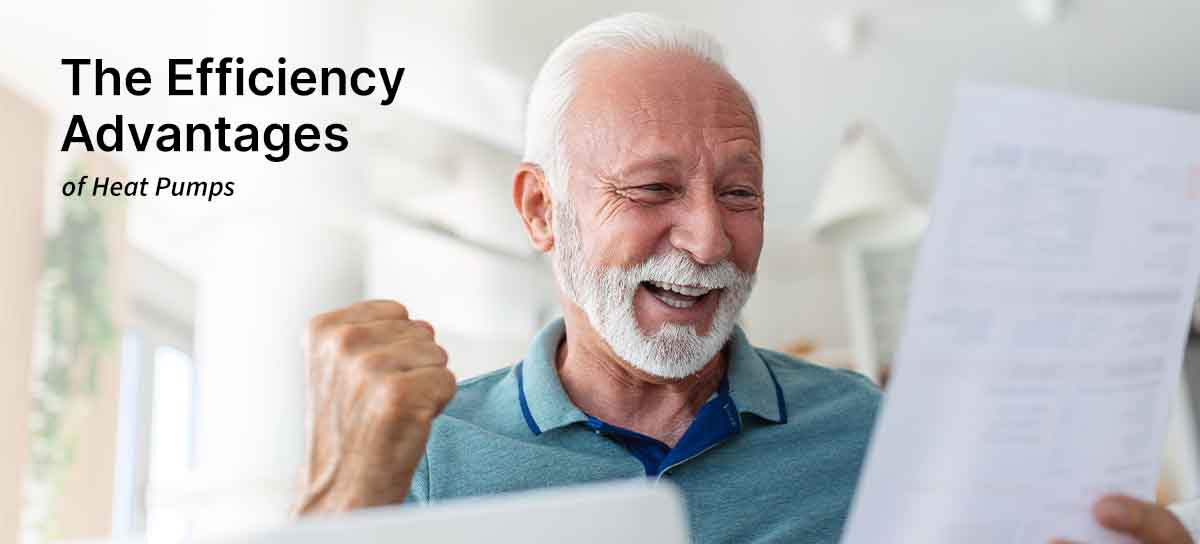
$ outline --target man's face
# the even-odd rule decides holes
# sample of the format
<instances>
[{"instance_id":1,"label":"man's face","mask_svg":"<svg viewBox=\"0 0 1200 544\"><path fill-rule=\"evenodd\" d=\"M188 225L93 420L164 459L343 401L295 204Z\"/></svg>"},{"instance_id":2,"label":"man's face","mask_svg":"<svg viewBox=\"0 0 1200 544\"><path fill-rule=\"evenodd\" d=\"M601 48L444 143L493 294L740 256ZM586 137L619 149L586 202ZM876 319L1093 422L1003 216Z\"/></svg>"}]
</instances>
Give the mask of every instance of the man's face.
<instances>
[{"instance_id":1,"label":"man's face","mask_svg":"<svg viewBox=\"0 0 1200 544\"><path fill-rule=\"evenodd\" d=\"M664 377L685 377L702 367L723 345L750 290L762 245L763 199L759 130L752 106L736 82L721 69L687 55L675 53L625 54L601 53L583 62L579 89L567 116L570 206L555 205L556 260L562 277L566 267L565 292L586 311L593 325L621 357L643 370Z\"/></svg>"}]
</instances>

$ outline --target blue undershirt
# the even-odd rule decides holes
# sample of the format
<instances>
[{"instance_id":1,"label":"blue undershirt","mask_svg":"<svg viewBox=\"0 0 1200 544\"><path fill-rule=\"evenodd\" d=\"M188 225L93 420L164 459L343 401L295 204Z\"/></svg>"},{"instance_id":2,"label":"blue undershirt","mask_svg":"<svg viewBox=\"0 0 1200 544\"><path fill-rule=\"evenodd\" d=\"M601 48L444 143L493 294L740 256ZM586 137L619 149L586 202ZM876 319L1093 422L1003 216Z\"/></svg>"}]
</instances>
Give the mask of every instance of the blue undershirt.
<instances>
[{"instance_id":1,"label":"blue undershirt","mask_svg":"<svg viewBox=\"0 0 1200 544\"><path fill-rule=\"evenodd\" d=\"M673 448L658 440L640 433L607 423L591 415L587 415L586 425L602 435L609 437L623 446L643 464L647 477L657 477L672 466L699 454L739 432L741 427L737 409L730 395L727 376L723 376L718 387L718 392L701 407L691 425Z\"/></svg>"}]
</instances>

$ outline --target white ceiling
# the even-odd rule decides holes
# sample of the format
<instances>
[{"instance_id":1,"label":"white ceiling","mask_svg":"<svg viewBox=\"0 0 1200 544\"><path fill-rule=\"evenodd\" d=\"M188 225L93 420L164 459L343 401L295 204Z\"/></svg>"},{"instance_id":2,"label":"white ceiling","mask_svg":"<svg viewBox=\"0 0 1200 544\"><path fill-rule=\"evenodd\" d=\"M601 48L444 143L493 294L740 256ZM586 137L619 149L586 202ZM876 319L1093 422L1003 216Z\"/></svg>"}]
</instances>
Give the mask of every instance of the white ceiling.
<instances>
[{"instance_id":1,"label":"white ceiling","mask_svg":"<svg viewBox=\"0 0 1200 544\"><path fill-rule=\"evenodd\" d=\"M960 0L757 2L572 2L570 9L548 9L541 2L503 3L482 1L454 3L455 10L416 2L369 2L368 58L389 59L401 52L433 78L445 77L447 89L481 66L526 85L532 79L545 56L564 36L594 19L632 9L650 10L706 28L723 40L731 68L756 98L764 126L767 149L768 229L780 243L801 236L818 185L844 129L857 119L877 125L910 169L920 194L931 191L955 85L962 80L1013 84L1200 112L1200 47L1200 2L1189 0L1080 0L1069 3L1061 21L1041 27L1025 18L1019 1ZM848 13L858 13L867 25L865 44L849 58L835 53L824 36L830 20ZM478 115L478 133L518 134L520 123ZM507 184L509 171L500 165L494 173L495 183ZM500 147L519 147L519 139L491 138ZM404 186L385 182L399 191L391 200L405 200ZM431 93L422 100L435 101L440 93ZM411 28L411 21L420 19L420 28Z\"/></svg>"}]
</instances>

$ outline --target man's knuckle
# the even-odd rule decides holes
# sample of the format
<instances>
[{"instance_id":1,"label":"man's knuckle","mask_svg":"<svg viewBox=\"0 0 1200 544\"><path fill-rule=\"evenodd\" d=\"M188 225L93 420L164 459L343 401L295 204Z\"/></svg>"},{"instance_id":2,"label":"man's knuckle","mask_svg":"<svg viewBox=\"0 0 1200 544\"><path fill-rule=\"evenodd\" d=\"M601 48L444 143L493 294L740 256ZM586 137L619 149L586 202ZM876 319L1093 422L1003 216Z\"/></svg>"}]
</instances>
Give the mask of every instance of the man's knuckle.
<instances>
[{"instance_id":1,"label":"man's knuckle","mask_svg":"<svg viewBox=\"0 0 1200 544\"><path fill-rule=\"evenodd\" d=\"M338 315L338 311L329 311L320 313L315 315L309 319L308 324L311 329L319 329L327 325L330 321L334 320L334 316Z\"/></svg>"},{"instance_id":2,"label":"man's knuckle","mask_svg":"<svg viewBox=\"0 0 1200 544\"><path fill-rule=\"evenodd\" d=\"M434 334L431 326L430 326L425 322L418 322L414 321L409 324L406 329L406 333L411 335L416 338L421 339L430 340L434 338Z\"/></svg>"},{"instance_id":3,"label":"man's knuckle","mask_svg":"<svg viewBox=\"0 0 1200 544\"><path fill-rule=\"evenodd\" d=\"M344 328L339 328L332 330L327 330L323 336L323 343L325 348L335 354L343 354L348 351L349 343L349 339Z\"/></svg>"},{"instance_id":4,"label":"man's knuckle","mask_svg":"<svg viewBox=\"0 0 1200 544\"><path fill-rule=\"evenodd\" d=\"M409 312L407 307L405 305L395 301L390 301L393 310L400 314L408 315Z\"/></svg>"},{"instance_id":5,"label":"man's knuckle","mask_svg":"<svg viewBox=\"0 0 1200 544\"><path fill-rule=\"evenodd\" d=\"M329 320L324 313L310 319L306 325L302 337L303 343L307 349L313 349L320 341L328 325Z\"/></svg>"},{"instance_id":6,"label":"man's knuckle","mask_svg":"<svg viewBox=\"0 0 1200 544\"><path fill-rule=\"evenodd\" d=\"M391 425L402 425L416 428L430 426L455 393L456 385L454 376L447 369L441 368L390 373L372 378L373 390L373 412L377 418Z\"/></svg>"},{"instance_id":7,"label":"man's knuckle","mask_svg":"<svg viewBox=\"0 0 1200 544\"><path fill-rule=\"evenodd\" d=\"M446 402L453 396L457 389L457 380L455 375L447 369L443 369L444 371L437 374L439 378L435 391L440 393L440 399L442 403Z\"/></svg>"},{"instance_id":8,"label":"man's knuckle","mask_svg":"<svg viewBox=\"0 0 1200 544\"><path fill-rule=\"evenodd\" d=\"M383 380L378 390L377 397L386 410L392 411L403 407L411 402L413 395L413 391L411 385L407 380L395 378L392 378Z\"/></svg>"},{"instance_id":9,"label":"man's knuckle","mask_svg":"<svg viewBox=\"0 0 1200 544\"><path fill-rule=\"evenodd\" d=\"M431 366L445 366L445 361L448 360L444 350L439 345L427 340L416 340L405 345L402 349L410 358L412 368L417 368Z\"/></svg>"},{"instance_id":10,"label":"man's knuckle","mask_svg":"<svg viewBox=\"0 0 1200 544\"><path fill-rule=\"evenodd\" d=\"M441 346L433 343L430 349L433 362L441 366L447 365L449 357L448 352Z\"/></svg>"},{"instance_id":11,"label":"man's knuckle","mask_svg":"<svg viewBox=\"0 0 1200 544\"><path fill-rule=\"evenodd\" d=\"M402 319L408 317L408 309L405 305L393 300L380 299L367 301L363 304L372 308L382 314L393 317L397 317Z\"/></svg>"}]
</instances>

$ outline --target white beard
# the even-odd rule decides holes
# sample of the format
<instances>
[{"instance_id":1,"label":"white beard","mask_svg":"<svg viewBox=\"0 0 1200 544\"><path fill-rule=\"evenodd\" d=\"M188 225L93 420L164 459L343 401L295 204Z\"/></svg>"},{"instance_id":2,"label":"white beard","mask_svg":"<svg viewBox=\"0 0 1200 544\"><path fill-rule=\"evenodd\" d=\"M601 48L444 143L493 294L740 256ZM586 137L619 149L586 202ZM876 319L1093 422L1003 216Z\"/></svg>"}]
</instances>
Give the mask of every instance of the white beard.
<instances>
[{"instance_id":1,"label":"white beard","mask_svg":"<svg viewBox=\"0 0 1200 544\"><path fill-rule=\"evenodd\" d=\"M692 375L705 366L724 346L732 332L740 312L753 287L755 275L742 272L729 260L708 266L697 264L683 251L676 249L664 255L655 255L632 267L609 267L594 269L587 266L577 221L572 204L554 206L555 243L552 254L556 276L565 294L584 311L593 327L617 355L639 370L661 378L676 379ZM720 289L718 305L708 332L702 335L691 325L664 323L659 329L648 334L639 328L634 309L634 295L643 281L655 281Z\"/></svg>"}]
</instances>

